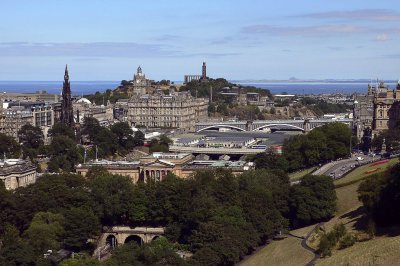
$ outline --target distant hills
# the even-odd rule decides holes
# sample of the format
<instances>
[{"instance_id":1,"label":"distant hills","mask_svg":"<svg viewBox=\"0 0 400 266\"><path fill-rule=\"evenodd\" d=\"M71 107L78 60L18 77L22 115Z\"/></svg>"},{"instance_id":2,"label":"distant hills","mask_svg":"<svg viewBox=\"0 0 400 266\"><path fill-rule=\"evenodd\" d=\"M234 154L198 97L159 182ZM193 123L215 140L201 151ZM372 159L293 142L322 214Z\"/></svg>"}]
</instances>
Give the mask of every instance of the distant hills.
<instances>
[{"instance_id":1,"label":"distant hills","mask_svg":"<svg viewBox=\"0 0 400 266\"><path fill-rule=\"evenodd\" d=\"M254 79L234 80L230 80L230 82L235 83L288 83L370 83L372 80L372 83L376 83L376 79L322 79L298 79L293 77L289 79ZM384 80L386 84L387 83L397 83L397 80Z\"/></svg>"}]
</instances>

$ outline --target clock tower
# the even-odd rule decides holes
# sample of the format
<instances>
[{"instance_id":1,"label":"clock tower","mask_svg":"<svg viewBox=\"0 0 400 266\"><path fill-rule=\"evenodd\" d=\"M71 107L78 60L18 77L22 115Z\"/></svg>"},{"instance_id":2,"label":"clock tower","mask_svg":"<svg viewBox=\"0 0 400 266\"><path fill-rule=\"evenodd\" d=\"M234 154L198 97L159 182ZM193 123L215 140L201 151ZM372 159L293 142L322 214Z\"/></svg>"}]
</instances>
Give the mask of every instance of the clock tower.
<instances>
[{"instance_id":1,"label":"clock tower","mask_svg":"<svg viewBox=\"0 0 400 266\"><path fill-rule=\"evenodd\" d=\"M146 94L146 88L150 85L148 80L146 78L142 71L141 67L139 66L137 69L137 71L133 78L133 94L137 94L141 95Z\"/></svg>"}]
</instances>

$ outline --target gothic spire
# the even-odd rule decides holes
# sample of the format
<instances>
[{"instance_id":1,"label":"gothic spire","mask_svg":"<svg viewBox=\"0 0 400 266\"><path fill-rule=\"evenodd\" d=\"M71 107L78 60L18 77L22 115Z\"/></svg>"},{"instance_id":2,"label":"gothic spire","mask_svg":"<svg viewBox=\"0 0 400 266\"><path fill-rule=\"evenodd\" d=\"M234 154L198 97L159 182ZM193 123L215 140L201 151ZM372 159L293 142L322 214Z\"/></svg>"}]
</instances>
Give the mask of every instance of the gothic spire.
<instances>
[{"instance_id":1,"label":"gothic spire","mask_svg":"<svg viewBox=\"0 0 400 266\"><path fill-rule=\"evenodd\" d=\"M66 63L65 71L64 80L68 80L69 78L69 76L67 64Z\"/></svg>"},{"instance_id":2,"label":"gothic spire","mask_svg":"<svg viewBox=\"0 0 400 266\"><path fill-rule=\"evenodd\" d=\"M66 64L65 70L63 86L62 95L61 111L60 118L61 122L71 127L72 127L74 123L73 118L73 111L71 95L71 91L69 77L68 68Z\"/></svg>"}]
</instances>

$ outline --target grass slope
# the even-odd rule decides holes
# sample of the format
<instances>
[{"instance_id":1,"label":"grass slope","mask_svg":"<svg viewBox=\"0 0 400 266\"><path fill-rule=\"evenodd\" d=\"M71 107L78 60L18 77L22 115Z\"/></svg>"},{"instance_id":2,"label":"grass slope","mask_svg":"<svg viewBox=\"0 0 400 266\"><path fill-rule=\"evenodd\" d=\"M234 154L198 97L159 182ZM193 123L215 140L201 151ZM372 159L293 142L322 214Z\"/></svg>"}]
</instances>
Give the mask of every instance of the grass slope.
<instances>
[{"instance_id":1,"label":"grass slope","mask_svg":"<svg viewBox=\"0 0 400 266\"><path fill-rule=\"evenodd\" d=\"M330 257L318 260L316 265L375 265L399 265L400 259L399 248L400 250L400 235L395 237L381 237L371 240L357 243L353 246L346 249L337 251Z\"/></svg>"},{"instance_id":2,"label":"grass slope","mask_svg":"<svg viewBox=\"0 0 400 266\"><path fill-rule=\"evenodd\" d=\"M400 236L394 237L379 237L372 240L362 242L358 242L353 246L347 249L335 251L331 257L320 259L317 261L317 265L399 265L400 259ZM349 231L357 233L357 229L356 224L362 216L362 212L359 211L362 204L358 200L358 196L357 189L364 178L371 174L364 173L376 167L382 168L374 173L381 172L399 162L398 157L385 164L374 166L367 165L359 167L340 180L335 180L335 185L339 185L336 189L338 199L336 216L334 217L324 225L325 230L331 230L335 224L343 223ZM305 265L313 258L313 254L301 247L301 240L290 237L280 241L275 241L260 250L238 265L244 266L267 265ZM290 232L299 237L305 237L316 225L312 225L307 227L297 229ZM319 240L319 235L315 234L309 238L308 244L313 247L317 247Z\"/></svg>"},{"instance_id":3,"label":"grass slope","mask_svg":"<svg viewBox=\"0 0 400 266\"><path fill-rule=\"evenodd\" d=\"M290 181L295 181L299 180L304 176L307 174L311 173L316 170L317 167L313 167L309 168L299 171L291 173L288 174L290 179Z\"/></svg>"},{"instance_id":4,"label":"grass slope","mask_svg":"<svg viewBox=\"0 0 400 266\"><path fill-rule=\"evenodd\" d=\"M284 266L290 266L305 265L314 257L312 253L305 250L301 247L301 240L291 237L289 237L279 241L274 241L238 265L243 266L268 266L272 265L277 266L281 265Z\"/></svg>"}]
</instances>

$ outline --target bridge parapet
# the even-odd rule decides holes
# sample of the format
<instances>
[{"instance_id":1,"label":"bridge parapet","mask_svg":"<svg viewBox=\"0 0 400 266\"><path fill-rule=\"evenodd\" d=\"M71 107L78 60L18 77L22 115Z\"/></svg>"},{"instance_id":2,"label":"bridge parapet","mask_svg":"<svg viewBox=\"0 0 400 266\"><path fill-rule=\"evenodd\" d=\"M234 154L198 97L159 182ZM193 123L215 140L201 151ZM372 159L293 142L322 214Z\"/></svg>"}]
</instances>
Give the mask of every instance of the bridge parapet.
<instances>
[{"instance_id":1,"label":"bridge parapet","mask_svg":"<svg viewBox=\"0 0 400 266\"><path fill-rule=\"evenodd\" d=\"M288 120L266 120L244 121L231 121L209 122L202 122L196 124L196 132L208 129L215 128L229 128L242 131L253 131L258 130L269 127L286 126L299 129L307 132L317 127L321 126L325 124L332 123L336 122L343 123L351 127L353 126L353 119L339 119L335 120L329 119L312 119L292 120L286 119Z\"/></svg>"}]
</instances>

